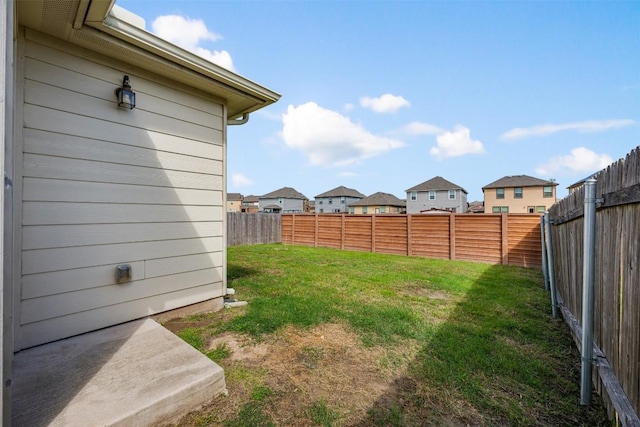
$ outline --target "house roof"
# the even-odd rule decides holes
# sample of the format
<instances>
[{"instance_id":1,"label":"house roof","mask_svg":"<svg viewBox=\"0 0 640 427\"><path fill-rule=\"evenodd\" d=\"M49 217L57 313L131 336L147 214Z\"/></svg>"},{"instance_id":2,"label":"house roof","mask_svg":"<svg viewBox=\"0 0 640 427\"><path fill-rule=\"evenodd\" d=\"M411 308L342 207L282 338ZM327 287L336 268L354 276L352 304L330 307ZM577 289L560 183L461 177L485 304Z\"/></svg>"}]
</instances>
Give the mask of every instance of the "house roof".
<instances>
[{"instance_id":1,"label":"house roof","mask_svg":"<svg viewBox=\"0 0 640 427\"><path fill-rule=\"evenodd\" d=\"M69 0L63 1L45 0L16 1L18 20L21 25L55 37L118 61L132 66L131 76L136 75L135 69L150 71L157 75L202 91L227 105L227 119L235 119L264 107L277 101L280 95L252 81L173 44L157 36L146 30L144 19L116 5L114 0ZM46 36L31 32L30 37L34 37L41 42L46 43Z\"/></svg>"},{"instance_id":2,"label":"house roof","mask_svg":"<svg viewBox=\"0 0 640 427\"><path fill-rule=\"evenodd\" d=\"M506 176L499 179L481 188L486 189L496 188L511 187L521 187L544 186L557 186L558 183L549 180L545 180L525 175L516 175L512 176Z\"/></svg>"},{"instance_id":3,"label":"house roof","mask_svg":"<svg viewBox=\"0 0 640 427\"><path fill-rule=\"evenodd\" d=\"M421 183L404 191L408 192L411 191L421 192L428 191L449 190L453 189L458 190L462 190L465 194L469 193L463 188L437 175L436 177Z\"/></svg>"},{"instance_id":4,"label":"house roof","mask_svg":"<svg viewBox=\"0 0 640 427\"><path fill-rule=\"evenodd\" d=\"M570 188L577 187L583 184L588 179L594 178L594 177L600 173L600 171L598 171L572 184L568 187L567 186L568 190Z\"/></svg>"},{"instance_id":5,"label":"house roof","mask_svg":"<svg viewBox=\"0 0 640 427\"><path fill-rule=\"evenodd\" d=\"M243 198L243 201L246 203L255 203L259 201L259 197L254 195L248 195Z\"/></svg>"},{"instance_id":6,"label":"house roof","mask_svg":"<svg viewBox=\"0 0 640 427\"><path fill-rule=\"evenodd\" d=\"M290 199L296 199L307 200L307 197L293 188L289 187L284 187L274 191L258 197L260 199L285 198Z\"/></svg>"},{"instance_id":7,"label":"house roof","mask_svg":"<svg viewBox=\"0 0 640 427\"><path fill-rule=\"evenodd\" d=\"M349 204L349 206L371 206L376 205L383 206L387 206L406 207L406 201L398 198L391 194L382 192L378 192L373 194L355 202Z\"/></svg>"},{"instance_id":8,"label":"house roof","mask_svg":"<svg viewBox=\"0 0 640 427\"><path fill-rule=\"evenodd\" d=\"M227 200L232 201L239 201L243 200L243 197L241 193L227 193Z\"/></svg>"},{"instance_id":9,"label":"house roof","mask_svg":"<svg viewBox=\"0 0 640 427\"><path fill-rule=\"evenodd\" d=\"M366 196L354 189L349 188L342 186L340 186L333 189L315 196L315 198L328 197L346 197L363 198Z\"/></svg>"},{"instance_id":10,"label":"house roof","mask_svg":"<svg viewBox=\"0 0 640 427\"><path fill-rule=\"evenodd\" d=\"M266 206L265 205L264 209L281 209L283 208L279 205L275 204L271 204Z\"/></svg>"}]
</instances>

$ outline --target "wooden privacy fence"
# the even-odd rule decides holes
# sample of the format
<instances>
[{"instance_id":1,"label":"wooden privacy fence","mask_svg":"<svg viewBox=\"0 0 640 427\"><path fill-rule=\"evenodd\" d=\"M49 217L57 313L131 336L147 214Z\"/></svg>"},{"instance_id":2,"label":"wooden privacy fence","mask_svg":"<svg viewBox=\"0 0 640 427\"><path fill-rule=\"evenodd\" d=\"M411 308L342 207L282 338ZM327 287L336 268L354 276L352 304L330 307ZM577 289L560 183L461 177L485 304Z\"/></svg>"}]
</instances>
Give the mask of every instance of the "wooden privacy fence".
<instances>
[{"instance_id":1,"label":"wooden privacy fence","mask_svg":"<svg viewBox=\"0 0 640 427\"><path fill-rule=\"evenodd\" d=\"M640 412L640 146L621 160L611 165L596 176L596 205L594 310L593 329L597 360L593 376L597 391L616 409L623 425L638 425L635 421L626 423ZM576 336L580 341L578 319L582 319L584 200L584 186L554 205L550 210L554 276L563 314ZM626 396L621 396L615 389L612 393L608 372L612 372ZM626 397L635 414L626 415L622 397Z\"/></svg>"},{"instance_id":2,"label":"wooden privacy fence","mask_svg":"<svg viewBox=\"0 0 640 427\"><path fill-rule=\"evenodd\" d=\"M528 214L437 214L383 215L308 214L282 214L282 243L353 250L428 257L433 258L465 260L541 268L541 247L540 216Z\"/></svg>"},{"instance_id":3,"label":"wooden privacy fence","mask_svg":"<svg viewBox=\"0 0 640 427\"><path fill-rule=\"evenodd\" d=\"M251 244L272 243L281 243L281 218L279 214L255 213L245 213L227 212L227 246L247 245Z\"/></svg>"}]
</instances>

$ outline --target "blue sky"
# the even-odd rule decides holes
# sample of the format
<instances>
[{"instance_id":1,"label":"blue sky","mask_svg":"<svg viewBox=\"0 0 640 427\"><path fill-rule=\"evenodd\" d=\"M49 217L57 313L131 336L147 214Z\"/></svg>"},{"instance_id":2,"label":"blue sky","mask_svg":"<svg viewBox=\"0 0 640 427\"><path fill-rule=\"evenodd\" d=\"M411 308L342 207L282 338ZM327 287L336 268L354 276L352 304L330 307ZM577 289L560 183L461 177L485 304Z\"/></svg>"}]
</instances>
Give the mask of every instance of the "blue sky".
<instances>
[{"instance_id":1,"label":"blue sky","mask_svg":"<svg viewBox=\"0 0 640 427\"><path fill-rule=\"evenodd\" d=\"M469 201L483 199L481 187L506 175L524 174L558 181L558 196L565 196L567 186L620 158L640 144L640 2L563 2L319 1L207 1L117 0L118 5L146 19L146 29L283 95L277 103L251 115L248 124L228 128L228 191L259 196L288 185L310 198L343 184L368 195L381 190L405 199L405 190L438 175L468 190Z\"/></svg>"}]
</instances>

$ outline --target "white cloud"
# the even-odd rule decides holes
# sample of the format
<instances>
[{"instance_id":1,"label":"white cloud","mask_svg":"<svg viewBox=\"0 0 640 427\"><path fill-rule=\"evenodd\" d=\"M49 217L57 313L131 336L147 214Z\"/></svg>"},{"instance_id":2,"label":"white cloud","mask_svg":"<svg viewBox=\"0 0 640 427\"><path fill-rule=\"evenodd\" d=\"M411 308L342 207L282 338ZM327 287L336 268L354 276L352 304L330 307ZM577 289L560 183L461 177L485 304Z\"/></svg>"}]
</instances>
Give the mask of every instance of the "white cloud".
<instances>
[{"instance_id":1,"label":"white cloud","mask_svg":"<svg viewBox=\"0 0 640 427\"><path fill-rule=\"evenodd\" d=\"M343 108L345 112L349 112L353 110L355 108L354 104L350 103L346 103Z\"/></svg>"},{"instance_id":2,"label":"white cloud","mask_svg":"<svg viewBox=\"0 0 640 427\"><path fill-rule=\"evenodd\" d=\"M254 184L254 181L240 173L236 173L232 175L232 182L233 186L238 188L248 186Z\"/></svg>"},{"instance_id":3,"label":"white cloud","mask_svg":"<svg viewBox=\"0 0 640 427\"><path fill-rule=\"evenodd\" d=\"M433 156L439 159L461 156L469 154L480 154L485 152L483 144L478 140L472 140L470 136L470 131L468 128L458 125L452 132L447 131L436 137L437 146L431 148L430 153Z\"/></svg>"},{"instance_id":4,"label":"white cloud","mask_svg":"<svg viewBox=\"0 0 640 427\"><path fill-rule=\"evenodd\" d=\"M177 15L165 15L157 17L152 24L153 32L160 37L183 48L192 52L220 66L228 69L234 71L233 61L230 54L226 51L209 50L201 46L201 43L207 41L216 41L222 38L220 35L209 31L203 21L199 19L192 19Z\"/></svg>"},{"instance_id":5,"label":"white cloud","mask_svg":"<svg viewBox=\"0 0 640 427\"><path fill-rule=\"evenodd\" d=\"M538 125L526 128L514 128L502 134L501 139L506 140L524 138L534 136L544 136L563 131L574 131L582 133L591 132L599 132L616 129L629 126L636 124L635 120L625 119L613 119L609 120L600 120L551 124Z\"/></svg>"},{"instance_id":6,"label":"white cloud","mask_svg":"<svg viewBox=\"0 0 640 427\"><path fill-rule=\"evenodd\" d=\"M408 124L401 129L400 132L410 135L437 135L441 134L445 132L445 130L431 124L417 121L415 121Z\"/></svg>"},{"instance_id":7,"label":"white cloud","mask_svg":"<svg viewBox=\"0 0 640 427\"><path fill-rule=\"evenodd\" d=\"M360 105L365 108L368 108L377 113L391 113L395 112L401 108L410 106L409 102L401 96L397 96L390 94L385 94L378 98L364 97L360 99Z\"/></svg>"},{"instance_id":8,"label":"white cloud","mask_svg":"<svg viewBox=\"0 0 640 427\"><path fill-rule=\"evenodd\" d=\"M348 118L334 111L323 108L312 102L297 106L289 105L287 111L282 117L283 123L282 136L286 145L291 148L300 150L306 155L311 165L341 166L352 164L364 159L404 146L402 141L379 136L372 134L353 122Z\"/></svg>"},{"instance_id":9,"label":"white cloud","mask_svg":"<svg viewBox=\"0 0 640 427\"><path fill-rule=\"evenodd\" d=\"M583 173L588 173L600 170L606 167L613 162L612 158L606 154L598 154L588 148L582 147L571 149L570 154L552 157L547 163L536 168L536 173L547 176L567 171Z\"/></svg>"}]
</instances>

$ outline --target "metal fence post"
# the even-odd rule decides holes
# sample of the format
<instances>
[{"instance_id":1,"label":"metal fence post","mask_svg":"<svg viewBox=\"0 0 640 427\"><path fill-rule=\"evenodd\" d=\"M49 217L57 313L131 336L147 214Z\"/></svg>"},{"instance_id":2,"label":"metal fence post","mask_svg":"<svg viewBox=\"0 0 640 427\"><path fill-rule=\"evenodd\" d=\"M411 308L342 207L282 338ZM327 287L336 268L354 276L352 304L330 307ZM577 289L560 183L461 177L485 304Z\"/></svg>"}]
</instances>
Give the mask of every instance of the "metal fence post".
<instances>
[{"instance_id":1,"label":"metal fence post","mask_svg":"<svg viewBox=\"0 0 640 427\"><path fill-rule=\"evenodd\" d=\"M581 377L581 393L580 401L581 405L589 405L591 401L592 379L593 349L593 326L594 292L595 249L596 201L596 180L592 178L585 181L584 206L584 231L583 286L582 310Z\"/></svg>"},{"instance_id":2,"label":"metal fence post","mask_svg":"<svg viewBox=\"0 0 640 427\"><path fill-rule=\"evenodd\" d=\"M550 216L549 211L545 211L544 217L545 225L547 261L548 267L548 275L550 286L551 299L552 307L552 312L553 318L558 318L557 307L557 299L555 277L554 262L554 258L552 242L552 238Z\"/></svg>"},{"instance_id":3,"label":"metal fence post","mask_svg":"<svg viewBox=\"0 0 640 427\"><path fill-rule=\"evenodd\" d=\"M541 214L540 219L541 242L542 248L541 247L542 261L542 267L544 280L545 290L549 291L549 283L548 270L546 249L545 226L545 216Z\"/></svg>"}]
</instances>

